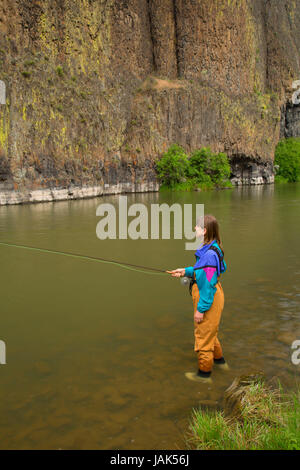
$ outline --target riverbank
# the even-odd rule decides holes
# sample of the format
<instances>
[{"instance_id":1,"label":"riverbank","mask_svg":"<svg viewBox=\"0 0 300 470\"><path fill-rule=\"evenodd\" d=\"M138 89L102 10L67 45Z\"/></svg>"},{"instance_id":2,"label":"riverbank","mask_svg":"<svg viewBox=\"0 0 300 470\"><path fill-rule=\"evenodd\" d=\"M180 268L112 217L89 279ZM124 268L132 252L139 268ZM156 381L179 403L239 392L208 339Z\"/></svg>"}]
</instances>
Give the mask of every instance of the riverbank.
<instances>
[{"instance_id":1,"label":"riverbank","mask_svg":"<svg viewBox=\"0 0 300 470\"><path fill-rule=\"evenodd\" d=\"M59 180L48 182L44 179L42 183L37 182L31 183L27 186L24 182L20 184L13 181L2 181L0 173L0 205L5 205L46 202L80 199L125 193L155 192L160 190L183 191L203 191L215 189L228 189L236 186L274 184L274 167L272 161L249 161L246 157L241 160L229 159L226 153L215 153L208 147L196 148L189 156L183 148L174 143L169 148L155 164L145 166L135 170L135 176L128 177L131 172L130 168L125 165L107 170L105 178L95 184L87 179L78 181L66 179L60 184ZM63 169L59 174L64 175Z\"/></svg>"},{"instance_id":2,"label":"riverbank","mask_svg":"<svg viewBox=\"0 0 300 470\"><path fill-rule=\"evenodd\" d=\"M34 203L49 202L72 200L85 199L93 198L108 195L113 195L131 193L137 193L158 192L160 189L160 184L156 182L150 181L151 182L137 184L129 183L121 183L114 185L105 184L104 186L77 186L66 188L50 188L31 190L27 189L23 191L19 190L8 190L0 192L0 206ZM249 184L234 184L232 188L243 186L259 186L274 185L274 178L266 183L259 180Z\"/></svg>"},{"instance_id":3,"label":"riverbank","mask_svg":"<svg viewBox=\"0 0 300 470\"><path fill-rule=\"evenodd\" d=\"M225 393L223 411L214 411L201 409L193 410L193 415L190 427L190 435L187 439L188 447L199 450L300 450L300 390L293 393L283 393L280 384L274 388L261 377L250 377L237 378Z\"/></svg>"},{"instance_id":4,"label":"riverbank","mask_svg":"<svg viewBox=\"0 0 300 470\"><path fill-rule=\"evenodd\" d=\"M85 199L93 198L108 195L113 195L131 193L136 193L159 192L161 185L157 182L153 181L149 181L144 183L129 183L129 182L114 184L116 185L109 184L90 186L72 186L65 188L53 188L14 190L4 190L0 191L0 206L11 205L34 203L49 202L72 200ZM232 187L251 186L266 186L274 184L274 176L267 181L263 181L262 177L255 179L251 182L245 181L234 182Z\"/></svg>"},{"instance_id":5,"label":"riverbank","mask_svg":"<svg viewBox=\"0 0 300 470\"><path fill-rule=\"evenodd\" d=\"M94 186L71 186L67 188L50 188L31 190L26 189L22 191L20 190L9 190L0 192L0 205L9 205L29 203L50 202L66 200L86 199L105 195L109 195L125 193L133 193L152 192L159 191L159 183L151 181L137 184L133 183L121 183L114 185L107 184Z\"/></svg>"}]
</instances>

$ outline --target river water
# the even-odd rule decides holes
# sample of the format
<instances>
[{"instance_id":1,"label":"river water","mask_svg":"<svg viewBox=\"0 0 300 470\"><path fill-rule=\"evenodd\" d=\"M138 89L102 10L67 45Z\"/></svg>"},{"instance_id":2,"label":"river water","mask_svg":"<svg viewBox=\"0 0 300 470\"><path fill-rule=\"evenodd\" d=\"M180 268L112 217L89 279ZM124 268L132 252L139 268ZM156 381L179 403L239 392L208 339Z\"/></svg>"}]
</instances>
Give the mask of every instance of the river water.
<instances>
[{"instance_id":1,"label":"river water","mask_svg":"<svg viewBox=\"0 0 300 470\"><path fill-rule=\"evenodd\" d=\"M193 348L193 317L191 296L178 280L164 275L151 275L127 270L117 266L45 253L0 246L1 266L0 276L1 296L0 339L6 343L6 365L0 365L0 449L183 449L192 409L200 405L211 408L221 408L224 391L237 375L261 371L269 378L278 377L285 389L293 389L299 384L300 366L292 364L292 342L300 338L300 184L238 188L204 193L157 193L128 195L128 204L136 202L146 204L156 203L205 204L205 212L214 214L219 220L228 270L221 279L225 295L225 304L220 329L220 339L231 371L213 370L213 384L205 385L188 381L183 374L197 369L196 358ZM0 240L54 250L73 252L165 269L194 265L194 252L185 250L183 240L99 240L96 235L96 207L105 201L118 205L118 196L94 199L18 206L0 207Z\"/></svg>"}]
</instances>

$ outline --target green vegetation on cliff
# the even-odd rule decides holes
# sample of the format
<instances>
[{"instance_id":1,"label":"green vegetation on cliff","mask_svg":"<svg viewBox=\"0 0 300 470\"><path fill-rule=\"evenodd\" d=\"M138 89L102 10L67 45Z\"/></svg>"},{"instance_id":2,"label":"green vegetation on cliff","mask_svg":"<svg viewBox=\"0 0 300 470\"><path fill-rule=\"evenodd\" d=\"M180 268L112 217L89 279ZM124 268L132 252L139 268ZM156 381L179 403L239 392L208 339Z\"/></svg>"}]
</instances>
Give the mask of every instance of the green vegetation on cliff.
<instances>
[{"instance_id":1,"label":"green vegetation on cliff","mask_svg":"<svg viewBox=\"0 0 300 470\"><path fill-rule=\"evenodd\" d=\"M232 186L229 180L231 171L227 155L223 153L214 154L209 147L204 147L195 151L189 156L185 153L184 149L176 144L173 144L157 163L156 167L158 176L162 184L161 189L168 188L174 190L190 190L199 189L203 190L215 188L227 188Z\"/></svg>"},{"instance_id":2,"label":"green vegetation on cliff","mask_svg":"<svg viewBox=\"0 0 300 470\"><path fill-rule=\"evenodd\" d=\"M275 155L275 159L274 163L279 166L275 179L276 182L295 182L300 181L300 138L288 138L280 141L276 148Z\"/></svg>"},{"instance_id":3,"label":"green vegetation on cliff","mask_svg":"<svg viewBox=\"0 0 300 470\"><path fill-rule=\"evenodd\" d=\"M280 390L275 390L266 385L263 379L243 387L237 386L231 396L231 406L234 401L234 405L226 414L226 406L224 411L207 411L200 409L194 410L190 427L190 435L187 439L189 447L200 450L300 450L300 392L286 395Z\"/></svg>"}]
</instances>

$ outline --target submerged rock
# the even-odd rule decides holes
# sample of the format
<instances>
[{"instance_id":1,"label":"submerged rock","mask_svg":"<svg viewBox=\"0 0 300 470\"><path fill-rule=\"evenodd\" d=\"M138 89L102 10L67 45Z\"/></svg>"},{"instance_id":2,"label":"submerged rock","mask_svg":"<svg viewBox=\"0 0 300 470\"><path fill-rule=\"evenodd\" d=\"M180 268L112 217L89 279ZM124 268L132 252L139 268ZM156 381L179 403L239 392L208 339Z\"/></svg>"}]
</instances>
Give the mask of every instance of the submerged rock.
<instances>
[{"instance_id":1,"label":"submerged rock","mask_svg":"<svg viewBox=\"0 0 300 470\"><path fill-rule=\"evenodd\" d=\"M34 366L34 370L38 375L42 376L46 376L51 374L51 369L47 362L43 361L37 361Z\"/></svg>"},{"instance_id":2,"label":"submerged rock","mask_svg":"<svg viewBox=\"0 0 300 470\"><path fill-rule=\"evenodd\" d=\"M176 321L173 316L169 315L163 315L156 320L156 325L160 328L167 329L175 325Z\"/></svg>"}]
</instances>

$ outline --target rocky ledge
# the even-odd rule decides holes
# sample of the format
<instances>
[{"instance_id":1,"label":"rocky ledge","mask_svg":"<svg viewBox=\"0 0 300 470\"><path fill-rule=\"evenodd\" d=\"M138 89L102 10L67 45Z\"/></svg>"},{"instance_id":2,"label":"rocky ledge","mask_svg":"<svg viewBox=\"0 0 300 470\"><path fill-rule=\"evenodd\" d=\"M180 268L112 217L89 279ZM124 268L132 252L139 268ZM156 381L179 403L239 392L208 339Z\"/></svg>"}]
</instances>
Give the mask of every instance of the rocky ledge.
<instances>
[{"instance_id":1,"label":"rocky ledge","mask_svg":"<svg viewBox=\"0 0 300 470\"><path fill-rule=\"evenodd\" d=\"M237 155L231 159L231 167L232 175L231 180L232 184L237 186L244 185L254 185L269 184L274 183L274 166L272 160L267 160L263 161L259 159L255 160L248 158L244 155Z\"/></svg>"},{"instance_id":2,"label":"rocky ledge","mask_svg":"<svg viewBox=\"0 0 300 470\"><path fill-rule=\"evenodd\" d=\"M151 192L159 190L159 184L154 182L143 183L137 184L126 182L112 185L108 184L92 186L71 186L68 188L49 188L33 190L4 190L0 191L0 205L6 205L27 203L48 202L79 199L96 197L105 195L114 194L140 192Z\"/></svg>"}]
</instances>

